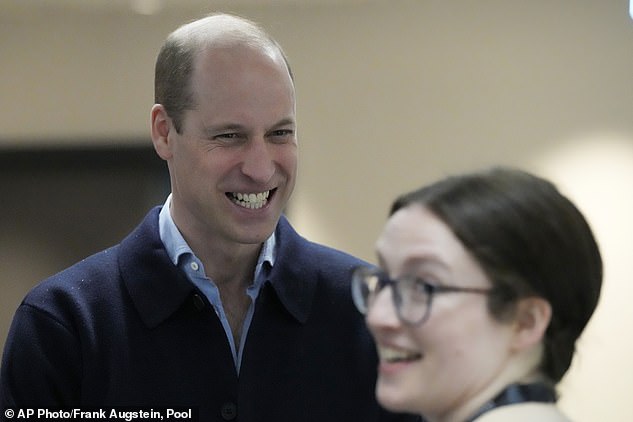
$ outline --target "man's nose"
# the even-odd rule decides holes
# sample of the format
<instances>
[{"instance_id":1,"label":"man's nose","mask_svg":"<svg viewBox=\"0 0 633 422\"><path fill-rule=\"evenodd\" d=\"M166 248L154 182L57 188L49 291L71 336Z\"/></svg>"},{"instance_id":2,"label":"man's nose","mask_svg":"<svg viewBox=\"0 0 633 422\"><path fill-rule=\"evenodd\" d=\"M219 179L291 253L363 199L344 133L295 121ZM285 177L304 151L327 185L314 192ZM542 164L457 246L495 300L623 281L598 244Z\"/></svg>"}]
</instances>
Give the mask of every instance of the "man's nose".
<instances>
[{"instance_id":1,"label":"man's nose","mask_svg":"<svg viewBox=\"0 0 633 422\"><path fill-rule=\"evenodd\" d=\"M263 136L258 136L251 139L245 148L242 166L242 173L258 183L265 184L270 181L275 171L276 166L272 148Z\"/></svg>"}]
</instances>

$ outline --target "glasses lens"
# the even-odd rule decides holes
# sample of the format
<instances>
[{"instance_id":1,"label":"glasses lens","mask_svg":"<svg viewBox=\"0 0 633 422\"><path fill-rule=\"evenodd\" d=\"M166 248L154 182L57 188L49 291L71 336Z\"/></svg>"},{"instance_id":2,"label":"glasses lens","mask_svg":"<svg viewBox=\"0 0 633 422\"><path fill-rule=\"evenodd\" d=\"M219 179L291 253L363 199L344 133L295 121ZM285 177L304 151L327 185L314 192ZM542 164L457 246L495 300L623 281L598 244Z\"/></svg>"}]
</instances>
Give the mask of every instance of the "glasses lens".
<instances>
[{"instance_id":1,"label":"glasses lens","mask_svg":"<svg viewBox=\"0 0 633 422\"><path fill-rule=\"evenodd\" d=\"M401 278L395 284L395 293L394 298L396 301L396 307L399 313L401 320L410 324L416 324L420 323L426 319L430 305L430 295L425 285L421 280L414 278Z\"/></svg>"},{"instance_id":2,"label":"glasses lens","mask_svg":"<svg viewBox=\"0 0 633 422\"><path fill-rule=\"evenodd\" d=\"M360 267L354 271L352 279L352 295L354 303L357 308L362 314L366 314L369 306L371 303L379 287L380 276L377 270L370 268Z\"/></svg>"},{"instance_id":3,"label":"glasses lens","mask_svg":"<svg viewBox=\"0 0 633 422\"><path fill-rule=\"evenodd\" d=\"M394 306L401 321L408 324L418 324L424 321L427 317L430 306L431 295L424 282L418 279L407 277L392 281L379 269L367 267L359 267L354 271L351 284L353 301L358 310L365 315L382 288L389 285L393 288L392 297Z\"/></svg>"}]
</instances>

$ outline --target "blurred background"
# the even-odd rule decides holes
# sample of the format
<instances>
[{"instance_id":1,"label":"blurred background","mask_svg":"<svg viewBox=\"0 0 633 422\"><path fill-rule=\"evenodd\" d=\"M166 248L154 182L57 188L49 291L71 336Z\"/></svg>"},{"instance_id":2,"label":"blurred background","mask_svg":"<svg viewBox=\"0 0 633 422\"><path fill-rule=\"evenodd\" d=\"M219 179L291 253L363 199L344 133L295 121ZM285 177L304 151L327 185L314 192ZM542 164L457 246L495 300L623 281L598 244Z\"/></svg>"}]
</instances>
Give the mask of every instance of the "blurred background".
<instances>
[{"instance_id":1,"label":"blurred background","mask_svg":"<svg viewBox=\"0 0 633 422\"><path fill-rule=\"evenodd\" d=\"M149 136L149 110L153 103L153 69L155 57L165 37L180 24L214 11L234 12L259 22L284 46L296 77L300 147L300 176L287 214L302 235L374 261L373 246L394 196L446 175L498 164L518 166L551 179L584 210L602 247L607 274L599 308L581 340L574 365L562 385L562 407L577 422L633 420L630 398L633 387L633 255L629 244L633 234L633 30L628 0L225 0L0 0L0 347L3 343L13 314L24 294L37 282L91 253L118 242L152 206L163 202L169 190L166 165L154 155Z\"/></svg>"}]
</instances>

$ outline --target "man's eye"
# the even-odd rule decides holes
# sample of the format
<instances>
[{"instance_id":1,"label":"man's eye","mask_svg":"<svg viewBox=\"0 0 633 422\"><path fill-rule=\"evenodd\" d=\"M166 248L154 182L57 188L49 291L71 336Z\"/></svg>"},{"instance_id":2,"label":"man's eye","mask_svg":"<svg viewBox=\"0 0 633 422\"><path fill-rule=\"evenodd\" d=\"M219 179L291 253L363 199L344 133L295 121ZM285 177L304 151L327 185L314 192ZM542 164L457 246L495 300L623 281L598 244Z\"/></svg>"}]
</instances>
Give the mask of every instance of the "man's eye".
<instances>
[{"instance_id":1,"label":"man's eye","mask_svg":"<svg viewBox=\"0 0 633 422\"><path fill-rule=\"evenodd\" d=\"M230 132L228 133L224 133L216 135L212 139L221 144L225 144L234 145L243 143L247 139L243 134L235 132Z\"/></svg>"},{"instance_id":2,"label":"man's eye","mask_svg":"<svg viewBox=\"0 0 633 422\"><path fill-rule=\"evenodd\" d=\"M284 143L288 141L292 138L294 134L294 130L288 129L279 129L273 131L269 133L269 138L271 138L273 142L275 142Z\"/></svg>"}]
</instances>

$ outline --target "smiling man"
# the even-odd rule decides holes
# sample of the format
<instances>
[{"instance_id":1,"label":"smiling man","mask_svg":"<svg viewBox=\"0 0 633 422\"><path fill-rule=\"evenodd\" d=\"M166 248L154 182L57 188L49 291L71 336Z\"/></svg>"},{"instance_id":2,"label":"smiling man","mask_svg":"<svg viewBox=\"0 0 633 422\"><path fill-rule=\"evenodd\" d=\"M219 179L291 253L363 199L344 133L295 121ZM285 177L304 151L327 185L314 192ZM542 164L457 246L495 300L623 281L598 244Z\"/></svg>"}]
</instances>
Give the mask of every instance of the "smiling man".
<instances>
[{"instance_id":1,"label":"smiling man","mask_svg":"<svg viewBox=\"0 0 633 422\"><path fill-rule=\"evenodd\" d=\"M169 86L162 90L162 84L171 82L157 78L157 98L151 114L153 142L157 152L168 163L172 189L170 201L165 208L165 220L170 218L200 261L204 274L218 291L220 297L212 301L220 315L224 315L230 327L228 334L234 354L239 348L245 318L253 304L246 290L251 285L262 243L266 242L271 253L274 239L270 238L294 188L297 171L297 147L294 85L282 51L261 34L206 28L197 22L198 31L210 38L206 46L193 53L191 78L181 95L191 101L177 123L172 117ZM172 35L173 43L185 41L195 29L187 25ZM231 28L233 18L215 16L218 24ZM166 46L160 57L166 57L172 50ZM247 44L244 38L247 34L251 37Z\"/></svg>"},{"instance_id":2,"label":"smiling man","mask_svg":"<svg viewBox=\"0 0 633 422\"><path fill-rule=\"evenodd\" d=\"M186 24L169 35L156 60L155 103L151 111L151 136L156 152L168 165L172 190L164 205L151 210L137 228L118 245L86 259L40 284L28 294L16 312L3 357L0 388L2 409L53 408L89 409L113 407L193 409L200 421L234 420L271 422L326 421L410 421L418 418L384 412L374 399L377 356L361 315L354 311L348 285L353 268L362 263L354 257L308 241L297 234L282 213L294 189L297 172L297 135L293 78L280 46L254 23L234 16L217 14Z\"/></svg>"}]
</instances>

